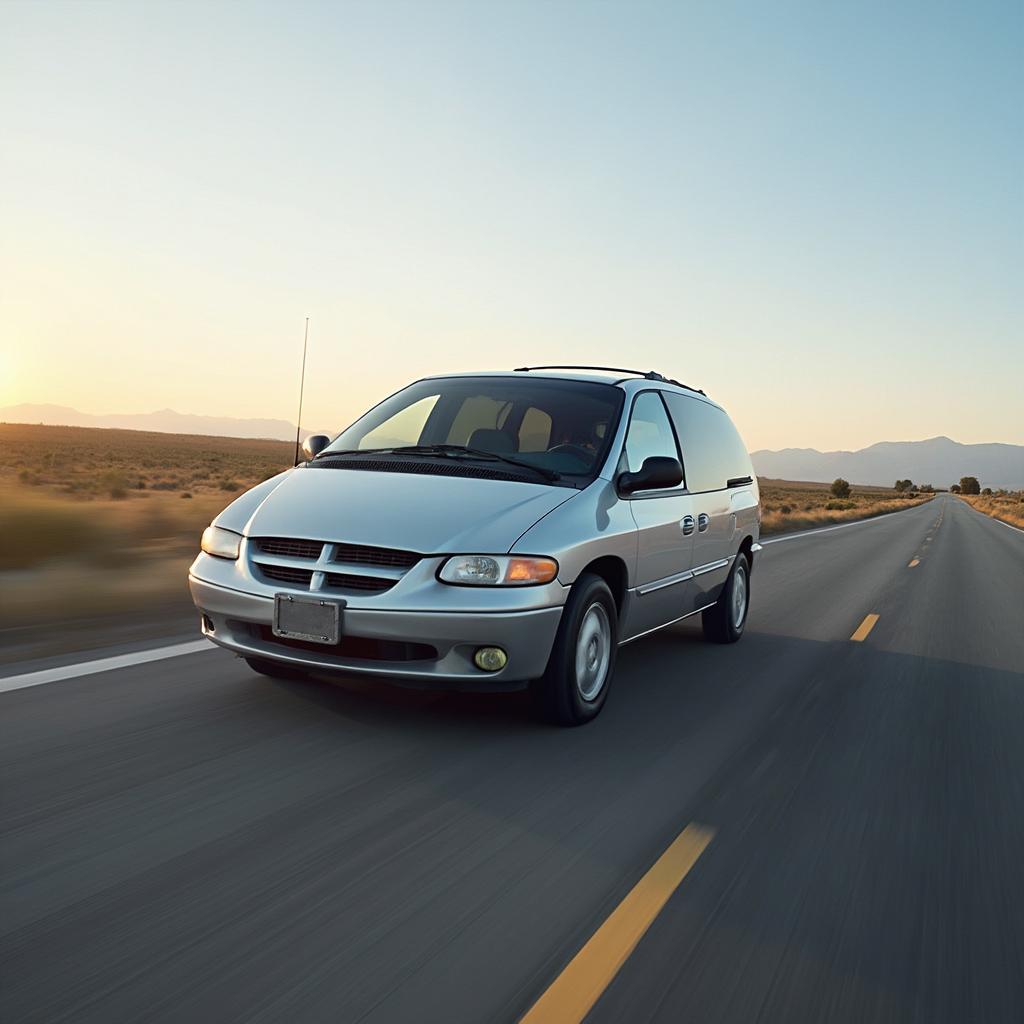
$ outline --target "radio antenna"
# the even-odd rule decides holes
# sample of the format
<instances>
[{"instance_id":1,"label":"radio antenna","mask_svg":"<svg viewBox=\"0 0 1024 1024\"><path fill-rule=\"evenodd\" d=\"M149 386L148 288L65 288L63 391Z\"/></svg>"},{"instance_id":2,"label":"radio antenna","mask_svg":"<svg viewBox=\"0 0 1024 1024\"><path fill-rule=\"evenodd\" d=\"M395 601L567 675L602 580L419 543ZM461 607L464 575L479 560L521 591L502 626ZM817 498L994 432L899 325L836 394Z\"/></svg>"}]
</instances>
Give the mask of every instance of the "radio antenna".
<instances>
[{"instance_id":1,"label":"radio antenna","mask_svg":"<svg viewBox=\"0 0 1024 1024\"><path fill-rule=\"evenodd\" d=\"M301 422L303 398L304 386L304 379L308 339L309 317L305 317L305 324L302 363L300 378L300 390L297 422L296 429L295 452L293 465L297 466L299 462Z\"/></svg>"}]
</instances>

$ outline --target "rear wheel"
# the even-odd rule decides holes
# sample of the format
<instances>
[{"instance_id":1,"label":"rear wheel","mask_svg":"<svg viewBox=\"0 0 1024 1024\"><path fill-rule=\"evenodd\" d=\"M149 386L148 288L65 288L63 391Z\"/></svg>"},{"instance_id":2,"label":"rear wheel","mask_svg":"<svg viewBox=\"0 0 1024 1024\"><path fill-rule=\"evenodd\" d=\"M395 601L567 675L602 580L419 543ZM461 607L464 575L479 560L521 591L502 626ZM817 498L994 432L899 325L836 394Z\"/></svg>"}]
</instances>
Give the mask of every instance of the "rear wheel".
<instances>
[{"instance_id":1,"label":"rear wheel","mask_svg":"<svg viewBox=\"0 0 1024 1024\"><path fill-rule=\"evenodd\" d=\"M749 607L750 583L750 565L749 558L743 551L736 555L732 570L715 605L702 613L702 625L705 638L716 643L733 643L739 640L744 630Z\"/></svg>"},{"instance_id":2,"label":"rear wheel","mask_svg":"<svg viewBox=\"0 0 1024 1024\"><path fill-rule=\"evenodd\" d=\"M605 581L596 575L587 573L581 576L571 590L544 675L531 683L531 696L536 710L544 719L566 726L581 725L597 716L607 698L614 669L618 638L617 611L613 596Z\"/></svg>"},{"instance_id":3,"label":"rear wheel","mask_svg":"<svg viewBox=\"0 0 1024 1024\"><path fill-rule=\"evenodd\" d=\"M302 669L268 659L256 657L244 657L245 661L252 670L262 675L272 678L284 680L293 680L308 679L308 674Z\"/></svg>"}]
</instances>

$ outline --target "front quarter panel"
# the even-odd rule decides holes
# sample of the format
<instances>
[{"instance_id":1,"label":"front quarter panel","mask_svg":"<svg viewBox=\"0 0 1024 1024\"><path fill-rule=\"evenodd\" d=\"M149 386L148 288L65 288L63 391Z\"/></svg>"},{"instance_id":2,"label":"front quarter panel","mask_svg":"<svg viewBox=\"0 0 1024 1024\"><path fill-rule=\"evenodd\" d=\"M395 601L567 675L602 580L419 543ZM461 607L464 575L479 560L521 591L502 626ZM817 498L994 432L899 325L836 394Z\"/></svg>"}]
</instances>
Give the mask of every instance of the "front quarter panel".
<instances>
[{"instance_id":1,"label":"front quarter panel","mask_svg":"<svg viewBox=\"0 0 1024 1024\"><path fill-rule=\"evenodd\" d=\"M599 477L595 482L567 502L552 511L522 535L511 549L512 553L547 555L555 558L559 564L559 583L569 587L590 563L599 558L609 556L618 557L626 566L627 588L634 586L637 554L637 529L628 504L617 496L614 483Z\"/></svg>"}]
</instances>

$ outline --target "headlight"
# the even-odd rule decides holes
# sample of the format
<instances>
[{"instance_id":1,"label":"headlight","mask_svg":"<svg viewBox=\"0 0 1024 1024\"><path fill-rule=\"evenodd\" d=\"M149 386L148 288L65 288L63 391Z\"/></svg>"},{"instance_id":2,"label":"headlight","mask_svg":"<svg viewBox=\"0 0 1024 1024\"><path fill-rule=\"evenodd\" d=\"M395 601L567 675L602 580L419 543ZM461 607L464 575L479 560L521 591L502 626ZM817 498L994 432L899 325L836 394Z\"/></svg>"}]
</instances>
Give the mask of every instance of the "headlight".
<instances>
[{"instance_id":1,"label":"headlight","mask_svg":"<svg viewBox=\"0 0 1024 1024\"><path fill-rule=\"evenodd\" d=\"M233 532L216 526L211 525L204 530L201 541L202 551L213 556L233 560L238 558L242 536Z\"/></svg>"},{"instance_id":2,"label":"headlight","mask_svg":"<svg viewBox=\"0 0 1024 1024\"><path fill-rule=\"evenodd\" d=\"M438 575L442 582L459 585L508 586L536 585L550 582L557 576L558 566L556 560L546 557L516 556L460 555L449 558L443 565Z\"/></svg>"}]
</instances>

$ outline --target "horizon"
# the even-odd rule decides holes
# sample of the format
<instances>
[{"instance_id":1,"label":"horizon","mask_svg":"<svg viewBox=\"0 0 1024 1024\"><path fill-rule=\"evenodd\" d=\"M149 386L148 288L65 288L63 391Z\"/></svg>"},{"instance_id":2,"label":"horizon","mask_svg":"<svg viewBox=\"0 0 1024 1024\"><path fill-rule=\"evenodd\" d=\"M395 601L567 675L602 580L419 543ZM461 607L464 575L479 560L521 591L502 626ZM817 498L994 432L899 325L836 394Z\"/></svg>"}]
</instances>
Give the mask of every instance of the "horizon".
<instances>
[{"instance_id":1,"label":"horizon","mask_svg":"<svg viewBox=\"0 0 1024 1024\"><path fill-rule=\"evenodd\" d=\"M0 415L20 407L62 409L83 416L101 419L109 417L126 419L170 414L178 417L233 421L242 424L264 421L280 423L295 431L295 422L286 418L270 416L236 417L217 414L186 412L172 407L131 412L107 410L99 413L50 402L22 402L0 407ZM921 444L933 441L946 441L961 446L984 445L1002 445L1024 448L1024 444L994 439L977 442L965 442L944 433L925 437L884 437L856 448L844 447L825 449L807 445L790 444L771 449L748 447L751 454L762 452L781 453L789 451L811 451L823 454L854 454L880 445L891 444ZM167 431L144 427L117 427L83 424L69 424L39 420L6 420L0 419L0 423L27 426L79 426L83 429L119 429L172 434L179 431ZM281 438L259 435L245 436L240 439L263 440L279 440L283 443L294 443L294 438ZM352 424L346 423L322 432L335 436ZM309 429L302 428L300 437L304 438L322 428ZM201 434L205 436L231 438L239 435Z\"/></svg>"},{"instance_id":2,"label":"horizon","mask_svg":"<svg viewBox=\"0 0 1024 1024\"><path fill-rule=\"evenodd\" d=\"M452 3L277 6L5 4L0 10L0 103L8 144L0 175L7 196L0 246L0 407L39 396L77 409L189 407L201 415L294 419L305 316L311 317L304 421L343 424L412 379L447 370L557 361L651 366L705 390L729 411L750 449L857 450L879 437L954 435L965 443L1024 443L1018 384L1024 375L1024 300L1018 279L1024 260L1024 134L1018 130L1024 7L1006 3L943 11L924 4L827 9L808 4L744 14L655 2L624 6Z\"/></svg>"}]
</instances>

